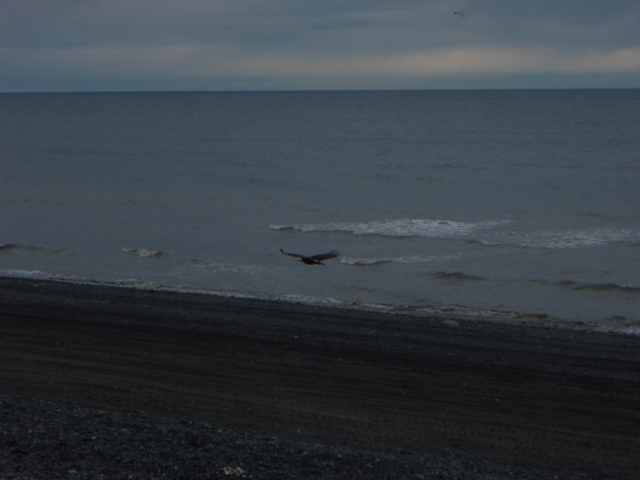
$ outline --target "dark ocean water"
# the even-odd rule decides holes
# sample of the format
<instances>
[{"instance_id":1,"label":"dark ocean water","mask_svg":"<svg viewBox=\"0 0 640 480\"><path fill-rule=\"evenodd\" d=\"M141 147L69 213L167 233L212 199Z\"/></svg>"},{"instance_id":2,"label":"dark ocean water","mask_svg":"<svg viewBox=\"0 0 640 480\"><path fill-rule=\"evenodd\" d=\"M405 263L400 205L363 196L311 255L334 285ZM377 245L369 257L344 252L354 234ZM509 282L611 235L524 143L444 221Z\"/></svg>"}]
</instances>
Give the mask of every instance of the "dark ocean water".
<instances>
[{"instance_id":1,"label":"dark ocean water","mask_svg":"<svg viewBox=\"0 0 640 480\"><path fill-rule=\"evenodd\" d=\"M189 289L363 308L376 308L424 314L435 313L559 325L577 321L590 328L640 333L640 90L570 90L502 91L311 92L261 93L0 94L0 275ZM309 255L339 249L341 256L322 266L307 266L281 254L280 249Z\"/></svg>"}]
</instances>

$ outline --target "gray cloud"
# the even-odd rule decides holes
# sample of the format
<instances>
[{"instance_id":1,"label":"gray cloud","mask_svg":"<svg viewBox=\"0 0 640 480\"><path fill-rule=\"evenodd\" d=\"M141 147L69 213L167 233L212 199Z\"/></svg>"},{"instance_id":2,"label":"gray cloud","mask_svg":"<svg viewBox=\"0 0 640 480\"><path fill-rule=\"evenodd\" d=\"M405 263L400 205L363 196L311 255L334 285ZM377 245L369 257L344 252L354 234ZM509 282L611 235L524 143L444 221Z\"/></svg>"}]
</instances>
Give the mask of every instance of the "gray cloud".
<instances>
[{"instance_id":1,"label":"gray cloud","mask_svg":"<svg viewBox=\"0 0 640 480\"><path fill-rule=\"evenodd\" d=\"M603 87L639 87L640 72L640 3L635 0L566 0L562 2L546 0L393 0L312 1L290 0L66 0L4 0L0 5L0 91L41 90L116 90L383 88L408 88ZM465 11L464 19L453 11Z\"/></svg>"}]
</instances>

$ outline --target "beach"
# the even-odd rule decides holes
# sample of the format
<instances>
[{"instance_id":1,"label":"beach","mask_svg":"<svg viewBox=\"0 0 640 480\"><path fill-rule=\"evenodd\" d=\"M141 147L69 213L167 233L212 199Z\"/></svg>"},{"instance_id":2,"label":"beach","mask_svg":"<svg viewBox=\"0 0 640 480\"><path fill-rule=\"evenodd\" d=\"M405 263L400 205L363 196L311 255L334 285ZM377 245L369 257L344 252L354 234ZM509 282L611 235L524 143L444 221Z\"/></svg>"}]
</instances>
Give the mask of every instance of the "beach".
<instances>
[{"instance_id":1,"label":"beach","mask_svg":"<svg viewBox=\"0 0 640 480\"><path fill-rule=\"evenodd\" d=\"M101 478L520 478L638 478L640 467L640 337L583 330L507 325L493 322L427 318L251 299L54 281L2 278L0 284L2 447L2 478L27 478L36 471L40 478L87 478L101 462L113 469ZM138 441L149 450L125 474L115 468L125 454L104 455L108 446L122 448L122 438L108 432L121 432L131 425L129 456ZM63 442L44 441L49 424L68 439ZM38 454L56 459L47 471ZM243 454L231 462L229 456L234 444ZM101 445L102 456L90 453L92 443ZM181 459L171 471L171 454ZM26 419L31 419L35 427L23 430ZM95 433L78 434L84 427Z\"/></svg>"}]
</instances>

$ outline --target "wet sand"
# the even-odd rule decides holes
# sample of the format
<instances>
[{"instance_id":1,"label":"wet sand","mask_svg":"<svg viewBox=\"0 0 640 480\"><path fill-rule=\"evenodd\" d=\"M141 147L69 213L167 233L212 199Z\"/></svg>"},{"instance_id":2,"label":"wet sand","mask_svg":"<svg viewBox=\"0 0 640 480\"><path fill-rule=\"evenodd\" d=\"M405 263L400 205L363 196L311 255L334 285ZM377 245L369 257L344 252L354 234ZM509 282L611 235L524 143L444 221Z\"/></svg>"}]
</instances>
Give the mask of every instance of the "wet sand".
<instances>
[{"instance_id":1,"label":"wet sand","mask_svg":"<svg viewBox=\"0 0 640 480\"><path fill-rule=\"evenodd\" d=\"M450 321L232 298L44 281L0 279L0 382L2 394L114 411L139 412L152 416L208 423L218 428L284 439L369 450L397 449L418 454L438 453L478 456L494 461L537 466L563 471L608 472L611 478L634 477L640 470L640 337L583 331L503 325L489 322Z\"/></svg>"}]
</instances>

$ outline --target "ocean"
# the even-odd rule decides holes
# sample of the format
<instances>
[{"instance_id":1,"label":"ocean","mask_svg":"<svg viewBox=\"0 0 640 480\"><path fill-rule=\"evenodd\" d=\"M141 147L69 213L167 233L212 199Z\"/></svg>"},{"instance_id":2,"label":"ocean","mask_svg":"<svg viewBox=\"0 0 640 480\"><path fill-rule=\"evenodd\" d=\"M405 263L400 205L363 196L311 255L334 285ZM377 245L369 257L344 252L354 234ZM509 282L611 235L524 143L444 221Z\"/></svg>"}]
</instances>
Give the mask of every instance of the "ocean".
<instances>
[{"instance_id":1,"label":"ocean","mask_svg":"<svg viewBox=\"0 0 640 480\"><path fill-rule=\"evenodd\" d=\"M640 89L624 90L373 91L351 92L264 92L0 94L0 276L55 279L142 288L194 291L419 315L536 324L639 334L640 324ZM338 250L340 255L321 266L307 266L279 251L311 255Z\"/></svg>"}]
</instances>

